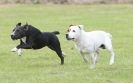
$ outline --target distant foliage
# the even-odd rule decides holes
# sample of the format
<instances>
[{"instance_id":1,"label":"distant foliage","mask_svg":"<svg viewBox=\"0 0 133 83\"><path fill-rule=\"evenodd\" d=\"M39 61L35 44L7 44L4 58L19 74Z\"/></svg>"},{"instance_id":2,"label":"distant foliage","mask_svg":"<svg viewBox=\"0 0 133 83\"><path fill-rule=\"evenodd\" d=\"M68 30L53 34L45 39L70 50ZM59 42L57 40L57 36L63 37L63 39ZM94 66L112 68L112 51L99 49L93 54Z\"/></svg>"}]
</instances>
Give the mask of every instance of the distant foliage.
<instances>
[{"instance_id":1,"label":"distant foliage","mask_svg":"<svg viewBox=\"0 0 133 83\"><path fill-rule=\"evenodd\" d=\"M26 4L24 3L29 4L105 4L118 3L116 4L123 3L133 3L133 0L0 0L1 5L2 4L6 4L10 3L15 4L17 3L22 4Z\"/></svg>"}]
</instances>

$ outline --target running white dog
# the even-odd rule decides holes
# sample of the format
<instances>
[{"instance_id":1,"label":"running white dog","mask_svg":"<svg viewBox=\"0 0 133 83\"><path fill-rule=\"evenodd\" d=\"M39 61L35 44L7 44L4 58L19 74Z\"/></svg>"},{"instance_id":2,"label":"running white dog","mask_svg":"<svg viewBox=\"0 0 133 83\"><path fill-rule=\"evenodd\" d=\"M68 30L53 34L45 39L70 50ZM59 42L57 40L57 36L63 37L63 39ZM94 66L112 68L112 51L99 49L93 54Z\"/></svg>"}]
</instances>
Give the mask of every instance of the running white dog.
<instances>
[{"instance_id":1,"label":"running white dog","mask_svg":"<svg viewBox=\"0 0 133 83\"><path fill-rule=\"evenodd\" d=\"M68 33L66 35L67 40L73 40L76 44L76 46L79 50L85 62L88 62L88 58L90 57L91 60L90 60L92 64L90 67L93 68L95 68L96 63L98 59L99 51L100 48L107 49L111 54L110 60L109 64L111 65L114 64L114 60L115 56L112 45L112 40L111 42L112 37L111 34L103 31L97 31L85 32L83 29L83 25L70 25L69 30L68 28ZM91 55L88 57L89 56L84 56L87 54Z\"/></svg>"}]
</instances>

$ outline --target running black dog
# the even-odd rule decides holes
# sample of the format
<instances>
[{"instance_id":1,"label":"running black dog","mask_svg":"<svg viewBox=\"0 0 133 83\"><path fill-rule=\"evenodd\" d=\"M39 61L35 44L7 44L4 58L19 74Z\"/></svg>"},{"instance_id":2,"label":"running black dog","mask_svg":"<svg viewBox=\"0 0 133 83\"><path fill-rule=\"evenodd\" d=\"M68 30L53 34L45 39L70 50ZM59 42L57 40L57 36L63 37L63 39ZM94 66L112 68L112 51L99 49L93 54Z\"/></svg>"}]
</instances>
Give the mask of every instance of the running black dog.
<instances>
[{"instance_id":1,"label":"running black dog","mask_svg":"<svg viewBox=\"0 0 133 83\"><path fill-rule=\"evenodd\" d=\"M25 25L21 25L21 23L18 23L15 28L14 28L12 33L11 35L11 39L14 40L20 39L20 44L11 50L12 52L16 52L17 51L20 56L22 51L20 50L23 49L40 49L46 46L48 47L57 53L57 54L61 60L61 64L64 64L64 59L60 44L60 43L56 35L61 33L57 32L59 31L49 32L42 32L38 29L31 25L29 25L26 23Z\"/></svg>"}]
</instances>

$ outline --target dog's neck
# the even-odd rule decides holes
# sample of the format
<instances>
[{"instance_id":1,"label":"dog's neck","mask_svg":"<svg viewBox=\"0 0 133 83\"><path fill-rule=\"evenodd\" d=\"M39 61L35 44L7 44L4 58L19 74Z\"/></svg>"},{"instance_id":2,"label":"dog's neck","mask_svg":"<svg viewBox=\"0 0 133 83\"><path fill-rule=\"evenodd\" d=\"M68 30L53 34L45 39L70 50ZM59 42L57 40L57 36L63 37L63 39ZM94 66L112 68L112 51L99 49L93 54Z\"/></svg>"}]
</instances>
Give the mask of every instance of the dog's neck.
<instances>
[{"instance_id":1,"label":"dog's neck","mask_svg":"<svg viewBox=\"0 0 133 83\"><path fill-rule=\"evenodd\" d=\"M27 36L31 35L33 37L37 35L40 35L41 33L41 31L33 26L32 25L28 25L29 30L28 30L26 34Z\"/></svg>"},{"instance_id":2,"label":"dog's neck","mask_svg":"<svg viewBox=\"0 0 133 83\"><path fill-rule=\"evenodd\" d=\"M79 37L73 40L77 43L81 43L79 42L83 39L81 38L85 38L83 37L85 32L84 30L81 30L80 35L78 36Z\"/></svg>"}]
</instances>

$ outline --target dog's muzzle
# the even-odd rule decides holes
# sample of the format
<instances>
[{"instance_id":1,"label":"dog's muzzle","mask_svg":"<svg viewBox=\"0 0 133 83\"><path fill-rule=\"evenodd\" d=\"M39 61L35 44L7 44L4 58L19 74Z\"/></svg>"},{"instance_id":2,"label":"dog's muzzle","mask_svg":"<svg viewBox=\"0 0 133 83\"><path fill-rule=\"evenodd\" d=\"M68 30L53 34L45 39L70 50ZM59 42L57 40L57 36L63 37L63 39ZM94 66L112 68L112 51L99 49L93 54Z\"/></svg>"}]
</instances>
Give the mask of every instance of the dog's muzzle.
<instances>
[{"instance_id":1,"label":"dog's muzzle","mask_svg":"<svg viewBox=\"0 0 133 83\"><path fill-rule=\"evenodd\" d=\"M17 40L18 39L15 35L11 35L11 39L13 40Z\"/></svg>"},{"instance_id":2,"label":"dog's muzzle","mask_svg":"<svg viewBox=\"0 0 133 83\"><path fill-rule=\"evenodd\" d=\"M70 35L66 34L66 39L69 40L74 40L74 38L69 38L69 36Z\"/></svg>"},{"instance_id":3,"label":"dog's muzzle","mask_svg":"<svg viewBox=\"0 0 133 83\"><path fill-rule=\"evenodd\" d=\"M70 40L70 37L69 39L68 34L66 34L66 39L69 40Z\"/></svg>"}]
</instances>

